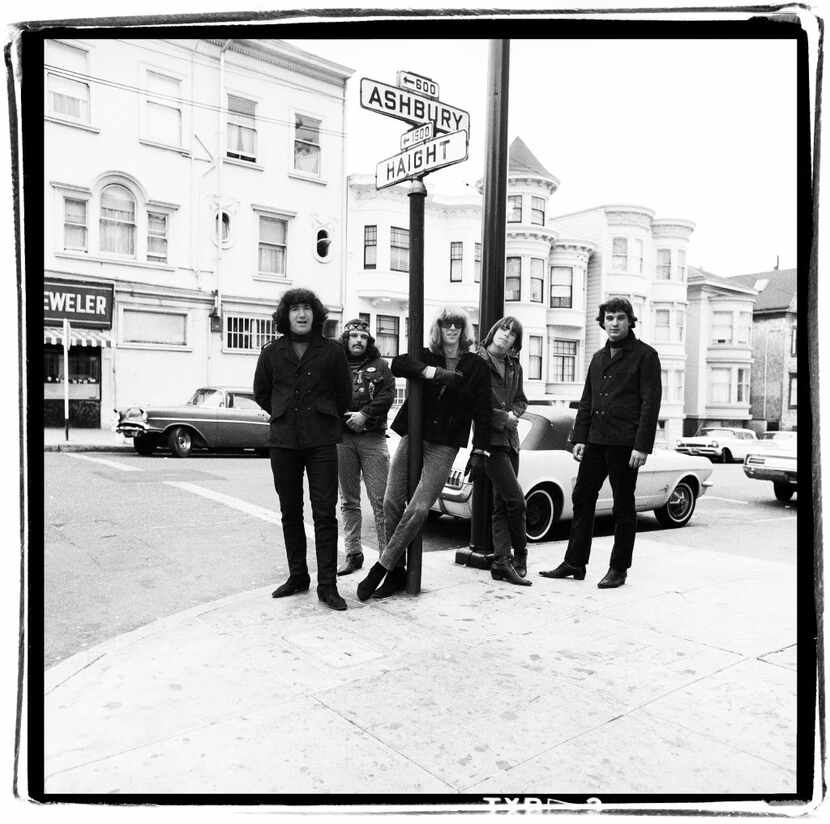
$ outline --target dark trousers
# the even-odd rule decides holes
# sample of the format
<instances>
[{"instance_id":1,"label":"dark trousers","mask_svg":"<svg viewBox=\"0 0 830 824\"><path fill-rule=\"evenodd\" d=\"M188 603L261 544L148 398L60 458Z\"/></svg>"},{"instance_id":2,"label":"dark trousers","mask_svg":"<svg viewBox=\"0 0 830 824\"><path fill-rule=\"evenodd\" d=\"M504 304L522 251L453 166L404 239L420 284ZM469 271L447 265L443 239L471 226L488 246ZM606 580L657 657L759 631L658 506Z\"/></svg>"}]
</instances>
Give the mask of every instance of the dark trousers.
<instances>
[{"instance_id":1,"label":"dark trousers","mask_svg":"<svg viewBox=\"0 0 830 824\"><path fill-rule=\"evenodd\" d=\"M336 444L305 449L290 449L273 447L269 450L275 488L280 502L282 524L290 575L307 575L307 545L303 514L303 471L307 474L314 529L318 574L318 586L334 586L336 581L337 543L338 528L336 516L336 507L338 487L338 460Z\"/></svg>"},{"instance_id":2,"label":"dark trousers","mask_svg":"<svg viewBox=\"0 0 830 824\"><path fill-rule=\"evenodd\" d=\"M573 505L573 517L565 561L573 566L583 566L588 563L591 547L596 503L599 492L606 478L610 480L613 496L614 542L609 565L616 570L625 571L631 566L636 529L635 491L638 470L628 467L632 447L600 445L588 443L584 451L572 497Z\"/></svg>"},{"instance_id":3,"label":"dark trousers","mask_svg":"<svg viewBox=\"0 0 830 824\"><path fill-rule=\"evenodd\" d=\"M492 535L494 552L497 557L508 557L511 553L511 547L515 550L522 551L526 550L526 507L524 494L517 480L519 465L519 454L508 447L496 447L490 446L491 455L487 462L487 474L491 482L493 490Z\"/></svg>"}]
</instances>

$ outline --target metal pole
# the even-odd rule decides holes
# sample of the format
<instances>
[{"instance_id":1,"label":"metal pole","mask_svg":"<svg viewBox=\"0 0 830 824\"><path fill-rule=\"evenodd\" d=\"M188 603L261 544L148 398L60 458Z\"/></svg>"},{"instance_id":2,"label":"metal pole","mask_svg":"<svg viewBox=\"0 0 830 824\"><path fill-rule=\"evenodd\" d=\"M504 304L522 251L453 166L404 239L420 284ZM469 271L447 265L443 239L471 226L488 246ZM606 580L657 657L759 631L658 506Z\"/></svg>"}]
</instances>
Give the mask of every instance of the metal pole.
<instances>
[{"instance_id":1,"label":"metal pole","mask_svg":"<svg viewBox=\"0 0 830 824\"><path fill-rule=\"evenodd\" d=\"M63 362L64 384L64 414L65 436L65 441L69 442L69 406L68 375L69 371L68 364L69 332L69 323L67 319L63 319Z\"/></svg>"},{"instance_id":2,"label":"metal pole","mask_svg":"<svg viewBox=\"0 0 830 824\"><path fill-rule=\"evenodd\" d=\"M409 230L409 328L408 345L410 352L416 352L423 346L424 334L424 205L427 191L422 179L412 180L409 196L410 213ZM423 460L423 429L422 422L423 388L419 380L408 380L408 496L410 501L420 478ZM406 591L410 594L419 594L421 586L422 540L420 531L408 547L407 564Z\"/></svg>"},{"instance_id":3,"label":"metal pole","mask_svg":"<svg viewBox=\"0 0 830 824\"><path fill-rule=\"evenodd\" d=\"M493 324L504 314L504 273L508 149L507 140L510 40L491 40L489 49L487 134L485 163L482 268L480 295L479 330L482 340ZM492 504L492 492L489 478L475 482L473 490L470 546L471 554L484 556L474 566L487 566L485 558L492 550L491 522Z\"/></svg>"}]
</instances>

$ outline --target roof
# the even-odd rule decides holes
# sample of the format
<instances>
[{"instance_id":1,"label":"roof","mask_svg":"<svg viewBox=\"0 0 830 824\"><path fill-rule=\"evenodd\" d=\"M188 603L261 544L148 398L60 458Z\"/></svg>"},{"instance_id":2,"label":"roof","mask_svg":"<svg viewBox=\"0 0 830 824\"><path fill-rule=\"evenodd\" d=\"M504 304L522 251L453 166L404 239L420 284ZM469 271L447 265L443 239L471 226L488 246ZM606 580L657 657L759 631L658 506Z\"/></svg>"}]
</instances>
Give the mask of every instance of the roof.
<instances>
[{"instance_id":1,"label":"roof","mask_svg":"<svg viewBox=\"0 0 830 824\"><path fill-rule=\"evenodd\" d=\"M763 289L759 289L759 294L755 306L755 312L784 311L791 308L794 300L797 296L797 269L785 269L733 276L727 280L735 281L753 288L756 282L760 280L768 280L767 285Z\"/></svg>"},{"instance_id":2,"label":"roof","mask_svg":"<svg viewBox=\"0 0 830 824\"><path fill-rule=\"evenodd\" d=\"M552 180L557 180L541 163L530 150L520 137L516 137L511 144L509 150L509 154L508 173L524 173Z\"/></svg>"},{"instance_id":3,"label":"roof","mask_svg":"<svg viewBox=\"0 0 830 824\"><path fill-rule=\"evenodd\" d=\"M706 271L701 267L688 265L687 270L688 275L687 279L690 285L695 283L699 278L709 284L740 292L744 292L748 294L754 295L755 291L753 287L753 282L746 283L740 281L736 278L731 278L725 277Z\"/></svg>"}]
</instances>

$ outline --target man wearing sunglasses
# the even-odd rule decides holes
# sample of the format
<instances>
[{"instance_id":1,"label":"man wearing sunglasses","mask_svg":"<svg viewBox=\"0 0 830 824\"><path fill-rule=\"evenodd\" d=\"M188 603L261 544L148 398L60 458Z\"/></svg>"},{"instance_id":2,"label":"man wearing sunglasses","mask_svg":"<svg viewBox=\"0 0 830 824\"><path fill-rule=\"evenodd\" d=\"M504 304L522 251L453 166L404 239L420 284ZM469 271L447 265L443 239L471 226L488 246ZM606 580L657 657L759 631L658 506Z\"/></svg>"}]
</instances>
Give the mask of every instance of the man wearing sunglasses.
<instances>
[{"instance_id":1,"label":"man wearing sunglasses","mask_svg":"<svg viewBox=\"0 0 830 824\"><path fill-rule=\"evenodd\" d=\"M460 309L446 307L439 311L431 326L429 346L394 357L391 367L394 375L424 382L423 403L423 466L417 487L407 504L408 448L408 401L402 406L391 427L401 438L391 463L384 501L384 513L387 536L386 546L366 577L357 587L358 598L363 602L372 597L386 597L405 588L404 556L406 549L420 531L431 507L444 485L459 448L467 445L473 420L475 424L473 441L474 453L486 455L490 437L490 382L487 366L479 356L470 351L473 342L468 316Z\"/></svg>"}]
</instances>

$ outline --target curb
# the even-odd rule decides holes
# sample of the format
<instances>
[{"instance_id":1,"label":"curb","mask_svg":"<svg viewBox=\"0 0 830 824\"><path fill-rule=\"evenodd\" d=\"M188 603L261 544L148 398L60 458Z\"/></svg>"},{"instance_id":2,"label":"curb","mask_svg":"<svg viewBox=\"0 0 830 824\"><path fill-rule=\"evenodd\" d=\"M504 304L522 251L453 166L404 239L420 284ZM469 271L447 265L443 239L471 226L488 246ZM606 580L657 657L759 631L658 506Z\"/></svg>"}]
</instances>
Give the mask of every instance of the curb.
<instances>
[{"instance_id":1,"label":"curb","mask_svg":"<svg viewBox=\"0 0 830 824\"><path fill-rule=\"evenodd\" d=\"M115 444L111 445L91 444L68 444L44 444L44 452L133 452L134 448L130 445L119 445Z\"/></svg>"}]
</instances>

